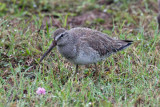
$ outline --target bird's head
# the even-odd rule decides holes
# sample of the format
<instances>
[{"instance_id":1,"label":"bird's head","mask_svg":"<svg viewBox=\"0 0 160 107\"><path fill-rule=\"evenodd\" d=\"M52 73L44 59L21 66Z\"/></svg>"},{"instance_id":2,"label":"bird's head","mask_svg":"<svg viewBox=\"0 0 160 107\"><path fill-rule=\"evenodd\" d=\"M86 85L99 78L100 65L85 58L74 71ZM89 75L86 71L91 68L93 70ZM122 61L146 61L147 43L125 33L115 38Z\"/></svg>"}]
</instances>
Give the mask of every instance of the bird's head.
<instances>
[{"instance_id":1,"label":"bird's head","mask_svg":"<svg viewBox=\"0 0 160 107\"><path fill-rule=\"evenodd\" d=\"M60 28L56 30L53 34L53 39L52 43L49 48L44 54L41 58L40 61L40 62L45 58L43 57L47 56L56 45L61 46L65 45L68 41L69 43L68 39L69 41L69 37L68 34L64 28Z\"/></svg>"}]
</instances>

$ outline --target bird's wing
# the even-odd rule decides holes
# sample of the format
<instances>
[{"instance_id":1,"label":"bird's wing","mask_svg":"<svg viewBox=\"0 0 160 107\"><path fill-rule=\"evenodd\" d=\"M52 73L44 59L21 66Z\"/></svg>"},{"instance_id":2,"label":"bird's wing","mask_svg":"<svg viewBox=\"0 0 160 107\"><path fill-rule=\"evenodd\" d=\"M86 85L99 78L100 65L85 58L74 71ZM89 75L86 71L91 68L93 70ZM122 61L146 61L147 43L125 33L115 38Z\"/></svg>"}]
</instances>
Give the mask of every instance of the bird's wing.
<instances>
[{"instance_id":1,"label":"bird's wing","mask_svg":"<svg viewBox=\"0 0 160 107\"><path fill-rule=\"evenodd\" d=\"M108 55L112 53L114 51L112 51L114 47L113 42L114 44L114 40L106 35L107 34L104 34L100 32L95 32L91 33L88 33L88 34L81 37L80 36L80 41L82 41L88 44L90 48L91 47L94 51L95 49L100 55L101 56Z\"/></svg>"},{"instance_id":2,"label":"bird's wing","mask_svg":"<svg viewBox=\"0 0 160 107\"><path fill-rule=\"evenodd\" d=\"M133 41L125 40L117 40L113 39L106 34L102 33L98 31L87 28L74 28L69 31L70 34L75 36L76 39L88 45L94 50L95 50L101 55L99 56L109 55L114 52L114 53L121 50L126 48L127 47L132 44Z\"/></svg>"}]
</instances>

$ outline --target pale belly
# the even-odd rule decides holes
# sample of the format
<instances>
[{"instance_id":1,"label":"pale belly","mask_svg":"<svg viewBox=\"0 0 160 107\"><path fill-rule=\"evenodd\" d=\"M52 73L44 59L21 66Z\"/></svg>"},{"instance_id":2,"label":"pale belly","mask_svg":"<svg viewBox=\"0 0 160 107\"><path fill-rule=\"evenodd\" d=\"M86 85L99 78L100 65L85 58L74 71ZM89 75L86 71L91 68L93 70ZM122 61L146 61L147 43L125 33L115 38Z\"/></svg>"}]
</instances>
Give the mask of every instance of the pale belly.
<instances>
[{"instance_id":1,"label":"pale belly","mask_svg":"<svg viewBox=\"0 0 160 107\"><path fill-rule=\"evenodd\" d=\"M81 51L81 53L80 51L76 58L72 59L71 58L71 62L73 62L73 63L82 65L89 64L97 63L98 62L105 59L106 57L105 56L101 57L100 56L97 52L89 52L89 53Z\"/></svg>"},{"instance_id":2,"label":"pale belly","mask_svg":"<svg viewBox=\"0 0 160 107\"><path fill-rule=\"evenodd\" d=\"M102 56L100 56L98 52L89 47L80 47L78 51L78 53L75 46L71 47L70 46L68 47L65 46L64 48L62 47L60 48L59 46L58 49L59 51L62 55L63 56L71 62L75 64L83 65L87 64L91 64L96 63L100 61L105 59L108 55Z\"/></svg>"}]
</instances>

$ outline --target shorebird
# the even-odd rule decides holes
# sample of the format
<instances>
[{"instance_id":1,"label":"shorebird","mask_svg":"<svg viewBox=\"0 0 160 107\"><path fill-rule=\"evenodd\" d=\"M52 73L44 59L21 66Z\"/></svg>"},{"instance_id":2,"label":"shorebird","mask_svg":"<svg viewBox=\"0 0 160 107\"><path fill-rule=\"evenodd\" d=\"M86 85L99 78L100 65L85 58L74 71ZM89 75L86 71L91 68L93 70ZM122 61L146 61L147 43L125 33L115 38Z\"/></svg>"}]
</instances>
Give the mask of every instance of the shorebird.
<instances>
[{"instance_id":1,"label":"shorebird","mask_svg":"<svg viewBox=\"0 0 160 107\"><path fill-rule=\"evenodd\" d=\"M76 66L76 72L78 72L78 65L95 64L100 61L105 59L105 58L110 56L113 53L115 53L124 49L130 45L131 45L133 41L129 40L117 40L110 37L106 34L98 31L87 28L83 28L79 27L77 28L73 28L69 30L63 29L65 28L60 28L55 31L53 35L54 35L52 43L49 48L44 54L41 58L40 61L41 62L48 53L56 46L61 55L63 56L71 62L75 64Z\"/></svg>"}]
</instances>

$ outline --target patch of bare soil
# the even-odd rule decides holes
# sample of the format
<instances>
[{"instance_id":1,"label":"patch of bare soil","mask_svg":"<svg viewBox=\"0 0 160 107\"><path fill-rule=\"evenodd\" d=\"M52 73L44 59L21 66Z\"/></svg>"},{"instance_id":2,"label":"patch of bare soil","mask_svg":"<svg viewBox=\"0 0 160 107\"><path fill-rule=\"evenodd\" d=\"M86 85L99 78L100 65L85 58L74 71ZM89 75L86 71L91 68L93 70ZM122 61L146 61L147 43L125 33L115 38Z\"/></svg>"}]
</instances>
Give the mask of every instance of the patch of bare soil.
<instances>
[{"instance_id":1,"label":"patch of bare soil","mask_svg":"<svg viewBox=\"0 0 160 107\"><path fill-rule=\"evenodd\" d=\"M46 29L46 26L50 27L53 26L58 28L61 27L62 23L61 25L59 18L58 20L59 17L55 15L49 16L50 15L45 15L47 16L44 16L40 30L41 29Z\"/></svg>"},{"instance_id":2,"label":"patch of bare soil","mask_svg":"<svg viewBox=\"0 0 160 107\"><path fill-rule=\"evenodd\" d=\"M111 26L111 15L107 13L103 12L99 10L92 10L94 11L89 11L78 16L72 17L68 19L68 23L71 27L84 26L88 23L90 23L92 24L94 21L96 25L99 24L103 24L101 25L107 27L105 28L110 28Z\"/></svg>"}]
</instances>

